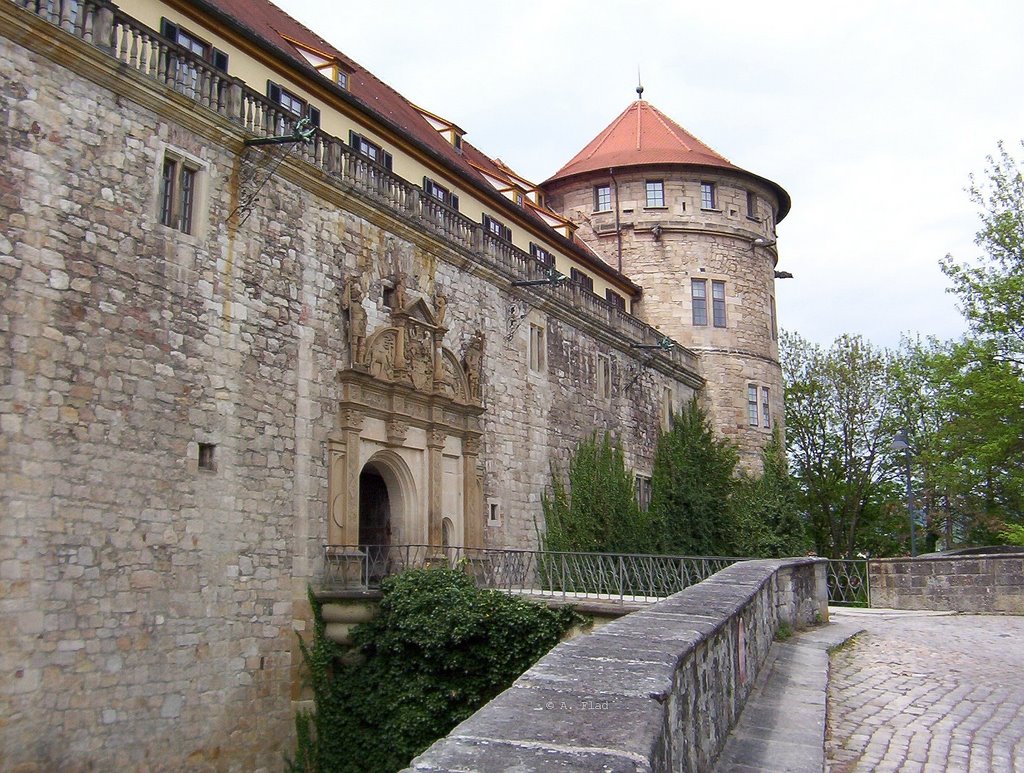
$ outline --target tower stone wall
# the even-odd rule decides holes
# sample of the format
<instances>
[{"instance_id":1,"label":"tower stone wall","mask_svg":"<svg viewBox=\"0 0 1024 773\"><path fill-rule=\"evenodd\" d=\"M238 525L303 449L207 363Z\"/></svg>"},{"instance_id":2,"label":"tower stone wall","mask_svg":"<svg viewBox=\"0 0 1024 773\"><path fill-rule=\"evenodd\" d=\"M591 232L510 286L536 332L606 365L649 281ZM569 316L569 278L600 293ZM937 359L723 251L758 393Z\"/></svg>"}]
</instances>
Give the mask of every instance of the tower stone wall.
<instances>
[{"instance_id":1,"label":"tower stone wall","mask_svg":"<svg viewBox=\"0 0 1024 773\"><path fill-rule=\"evenodd\" d=\"M781 369L778 360L777 320L774 312L776 249L775 221L781 206L774 188L755 176L732 170L696 169L680 165L593 172L547 182L548 204L578 225L577 235L603 257L643 287L642 301L633 308L636 314L699 355L701 371L707 383L700 396L717 431L737 445L746 468L759 469L761 449L784 419ZM706 280L707 325L694 325L691 279ZM712 282L725 283L725 326L714 325ZM647 207L647 181L664 182L664 207ZM596 187L610 187L611 209L596 212ZM715 185L715 207L708 209L701 207L701 183ZM753 426L747 399L750 385L757 389L757 424ZM765 427L763 389L768 389L768 421Z\"/></svg>"}]
</instances>

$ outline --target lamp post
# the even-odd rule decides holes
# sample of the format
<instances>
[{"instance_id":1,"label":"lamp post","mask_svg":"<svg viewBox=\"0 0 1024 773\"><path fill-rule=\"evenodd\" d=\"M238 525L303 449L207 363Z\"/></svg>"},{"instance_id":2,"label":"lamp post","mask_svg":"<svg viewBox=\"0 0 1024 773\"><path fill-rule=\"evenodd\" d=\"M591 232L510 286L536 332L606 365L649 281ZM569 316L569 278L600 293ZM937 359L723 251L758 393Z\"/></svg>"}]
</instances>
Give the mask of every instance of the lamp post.
<instances>
[{"instance_id":1,"label":"lamp post","mask_svg":"<svg viewBox=\"0 0 1024 773\"><path fill-rule=\"evenodd\" d=\"M900 430L894 438L891 444L892 451L904 451L905 457L906 499L908 515L910 523L910 537L911 557L916 557L915 524L915 517L913 507L910 462L910 446L907 435L906 430Z\"/></svg>"}]
</instances>

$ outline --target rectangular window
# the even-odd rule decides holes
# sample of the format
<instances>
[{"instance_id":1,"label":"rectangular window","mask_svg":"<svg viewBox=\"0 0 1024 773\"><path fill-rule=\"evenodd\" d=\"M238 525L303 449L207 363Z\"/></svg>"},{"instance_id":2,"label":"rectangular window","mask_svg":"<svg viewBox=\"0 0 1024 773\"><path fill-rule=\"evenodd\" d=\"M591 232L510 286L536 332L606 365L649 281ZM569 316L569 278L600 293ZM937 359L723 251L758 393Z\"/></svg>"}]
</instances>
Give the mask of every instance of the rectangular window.
<instances>
[{"instance_id":1,"label":"rectangular window","mask_svg":"<svg viewBox=\"0 0 1024 773\"><path fill-rule=\"evenodd\" d=\"M529 350L529 365L531 371L538 372L543 372L545 364L545 345L544 328L531 324L530 327Z\"/></svg>"},{"instance_id":2,"label":"rectangular window","mask_svg":"<svg viewBox=\"0 0 1024 773\"><path fill-rule=\"evenodd\" d=\"M615 291L607 288L605 292L605 297L609 304L618 309L624 311L626 310L626 304L624 296Z\"/></svg>"},{"instance_id":3,"label":"rectangular window","mask_svg":"<svg viewBox=\"0 0 1024 773\"><path fill-rule=\"evenodd\" d=\"M458 208L458 196L449 191L448 189L440 185L429 178L423 177L423 189L425 194L429 197L457 210Z\"/></svg>"},{"instance_id":4,"label":"rectangular window","mask_svg":"<svg viewBox=\"0 0 1024 773\"><path fill-rule=\"evenodd\" d=\"M662 391L662 404L661 408L662 418L662 426L665 431L671 431L674 413L674 403L672 389L669 387L664 387Z\"/></svg>"},{"instance_id":5,"label":"rectangular window","mask_svg":"<svg viewBox=\"0 0 1024 773\"><path fill-rule=\"evenodd\" d=\"M759 425L758 416L758 389L756 385L750 384L748 386L748 424L755 427Z\"/></svg>"},{"instance_id":6,"label":"rectangular window","mask_svg":"<svg viewBox=\"0 0 1024 773\"><path fill-rule=\"evenodd\" d=\"M378 145L353 131L350 131L349 145L354 152L367 159L383 167L388 170L392 170L393 158L391 154L385 151Z\"/></svg>"},{"instance_id":7,"label":"rectangular window","mask_svg":"<svg viewBox=\"0 0 1024 773\"><path fill-rule=\"evenodd\" d=\"M770 328L772 340L778 341L778 334L776 310L776 303L774 297L770 297Z\"/></svg>"},{"instance_id":8,"label":"rectangular window","mask_svg":"<svg viewBox=\"0 0 1024 773\"><path fill-rule=\"evenodd\" d=\"M700 182L701 204L702 209L717 209L716 184L709 182Z\"/></svg>"},{"instance_id":9,"label":"rectangular window","mask_svg":"<svg viewBox=\"0 0 1024 773\"><path fill-rule=\"evenodd\" d=\"M713 319L713 323L715 327L726 327L725 281L712 281Z\"/></svg>"},{"instance_id":10,"label":"rectangular window","mask_svg":"<svg viewBox=\"0 0 1024 773\"><path fill-rule=\"evenodd\" d=\"M649 208L665 207L664 185L663 181L659 180L655 181L648 180L646 183L646 202L645 206Z\"/></svg>"},{"instance_id":11,"label":"rectangular window","mask_svg":"<svg viewBox=\"0 0 1024 773\"><path fill-rule=\"evenodd\" d=\"M193 234L196 187L198 170L180 159L167 155L164 159L161 176L159 211L160 223L188 234Z\"/></svg>"},{"instance_id":12,"label":"rectangular window","mask_svg":"<svg viewBox=\"0 0 1024 773\"><path fill-rule=\"evenodd\" d=\"M483 217L483 225L486 232L500 239L507 241L511 241L512 237L511 229L503 224L499 221L485 214Z\"/></svg>"},{"instance_id":13,"label":"rectangular window","mask_svg":"<svg viewBox=\"0 0 1024 773\"><path fill-rule=\"evenodd\" d=\"M205 42L191 32L163 17L161 21L161 34L170 41L184 48L190 53L212 65L223 72L228 72L228 55ZM189 68L187 64L182 62L178 64L181 71L190 74L197 74L194 68Z\"/></svg>"},{"instance_id":14,"label":"rectangular window","mask_svg":"<svg viewBox=\"0 0 1024 773\"><path fill-rule=\"evenodd\" d=\"M597 354L597 397L604 399L610 398L611 394L611 363L610 356Z\"/></svg>"},{"instance_id":15,"label":"rectangular window","mask_svg":"<svg viewBox=\"0 0 1024 773\"><path fill-rule=\"evenodd\" d=\"M306 103L306 101L279 85L268 80L267 95L270 100L298 118L307 118L313 126L320 127L320 111ZM279 134L287 133L291 127L285 126L283 122L279 122L277 129Z\"/></svg>"},{"instance_id":16,"label":"rectangular window","mask_svg":"<svg viewBox=\"0 0 1024 773\"><path fill-rule=\"evenodd\" d=\"M693 324L696 326L706 326L708 323L707 306L707 281L703 279L691 279L692 314Z\"/></svg>"},{"instance_id":17,"label":"rectangular window","mask_svg":"<svg viewBox=\"0 0 1024 773\"><path fill-rule=\"evenodd\" d=\"M554 267L555 262L553 254L535 243L531 242L530 245L530 254L541 263L549 267Z\"/></svg>"},{"instance_id":18,"label":"rectangular window","mask_svg":"<svg viewBox=\"0 0 1024 773\"><path fill-rule=\"evenodd\" d=\"M595 212L605 212L612 210L611 199L611 190L610 186L605 185L595 187L594 192L594 208Z\"/></svg>"},{"instance_id":19,"label":"rectangular window","mask_svg":"<svg viewBox=\"0 0 1024 773\"><path fill-rule=\"evenodd\" d=\"M575 268L570 268L570 278L572 282L579 285L584 289L593 292L594 288L593 278Z\"/></svg>"},{"instance_id":20,"label":"rectangular window","mask_svg":"<svg viewBox=\"0 0 1024 773\"><path fill-rule=\"evenodd\" d=\"M770 428L771 424L770 417L770 393L768 387L762 387L761 391L762 397L762 411L763 427Z\"/></svg>"},{"instance_id":21,"label":"rectangular window","mask_svg":"<svg viewBox=\"0 0 1024 773\"><path fill-rule=\"evenodd\" d=\"M216 447L214 444L204 443L198 443L198 467L205 470L216 471L215 451Z\"/></svg>"},{"instance_id":22,"label":"rectangular window","mask_svg":"<svg viewBox=\"0 0 1024 773\"><path fill-rule=\"evenodd\" d=\"M648 511L650 506L652 489L650 476L635 475L635 494L637 503L641 511Z\"/></svg>"},{"instance_id":23,"label":"rectangular window","mask_svg":"<svg viewBox=\"0 0 1024 773\"><path fill-rule=\"evenodd\" d=\"M752 190L746 190L746 214L748 218L756 220L757 219L756 212L756 196Z\"/></svg>"}]
</instances>

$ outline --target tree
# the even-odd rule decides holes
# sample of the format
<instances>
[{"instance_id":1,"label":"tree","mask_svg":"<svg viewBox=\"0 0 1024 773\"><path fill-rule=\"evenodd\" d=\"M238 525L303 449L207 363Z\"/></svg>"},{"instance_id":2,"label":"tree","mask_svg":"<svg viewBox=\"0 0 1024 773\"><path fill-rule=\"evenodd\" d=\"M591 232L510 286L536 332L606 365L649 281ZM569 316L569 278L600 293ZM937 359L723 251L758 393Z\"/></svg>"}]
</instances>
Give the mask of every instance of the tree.
<instances>
[{"instance_id":1,"label":"tree","mask_svg":"<svg viewBox=\"0 0 1024 773\"><path fill-rule=\"evenodd\" d=\"M780 340L785 386L788 449L795 476L800 486L809 533L820 556L853 558L859 552L886 556L899 548L892 502L898 499L890 443L898 428L890 386L893 374L892 355L857 336L840 336L827 351L795 334L785 332Z\"/></svg>"},{"instance_id":2,"label":"tree","mask_svg":"<svg viewBox=\"0 0 1024 773\"><path fill-rule=\"evenodd\" d=\"M734 552L734 531L730 503L738 454L730 443L716 437L705 414L694 398L685 411L672 417L672 428L660 436L656 450L652 474L652 497L650 509L653 526L659 536L658 545L661 553L691 555L724 555Z\"/></svg>"},{"instance_id":3,"label":"tree","mask_svg":"<svg viewBox=\"0 0 1024 773\"><path fill-rule=\"evenodd\" d=\"M540 540L544 550L588 552L646 552L650 546L650 529L646 514L641 512L636 501L633 475L626 467L622 450L606 433L600 441L593 437L580 443L569 464L567 488L557 470L552 469L551 491L541 496L545 519L545 530Z\"/></svg>"},{"instance_id":4,"label":"tree","mask_svg":"<svg viewBox=\"0 0 1024 773\"><path fill-rule=\"evenodd\" d=\"M1019 162L999 143L997 156L989 156L984 176L979 182L972 174L970 190L971 199L980 207L981 228L976 235L975 243L985 251L985 255L977 264L958 263L949 254L940 265L953 282L952 290L959 298L972 332L977 339L991 345L993 354L1003 360L1024 366L1024 181Z\"/></svg>"},{"instance_id":5,"label":"tree","mask_svg":"<svg viewBox=\"0 0 1024 773\"><path fill-rule=\"evenodd\" d=\"M781 440L780 433L776 432L772 440L762 451L763 473L760 477L741 476L736 484L732 500L735 551L740 555L759 557L787 557L804 555L810 547L800 510L800 489L790 474L784 446Z\"/></svg>"}]
</instances>

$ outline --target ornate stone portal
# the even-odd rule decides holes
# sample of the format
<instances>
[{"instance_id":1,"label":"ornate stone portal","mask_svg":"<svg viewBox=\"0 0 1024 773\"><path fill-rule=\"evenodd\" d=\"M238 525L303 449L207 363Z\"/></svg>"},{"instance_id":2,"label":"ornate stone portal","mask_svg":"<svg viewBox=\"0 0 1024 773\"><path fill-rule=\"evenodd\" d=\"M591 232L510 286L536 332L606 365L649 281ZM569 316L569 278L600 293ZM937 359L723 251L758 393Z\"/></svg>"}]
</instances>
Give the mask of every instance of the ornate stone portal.
<instances>
[{"instance_id":1,"label":"ornate stone portal","mask_svg":"<svg viewBox=\"0 0 1024 773\"><path fill-rule=\"evenodd\" d=\"M353 358L351 366L337 373L341 391L336 427L329 436L329 544L335 547L359 545L359 473L370 464L385 479L392 508L392 543L423 544L442 550L444 521L450 521L451 543L482 548L484 516L482 490L483 471L479 463L481 432L478 419L483 412L479 379L484 341L478 332L467 345L462 360L443 346L445 300L439 299L437 314L421 298L391 312L391 325L377 330L365 340L365 358ZM361 331L350 329L350 337Z\"/></svg>"}]
</instances>

